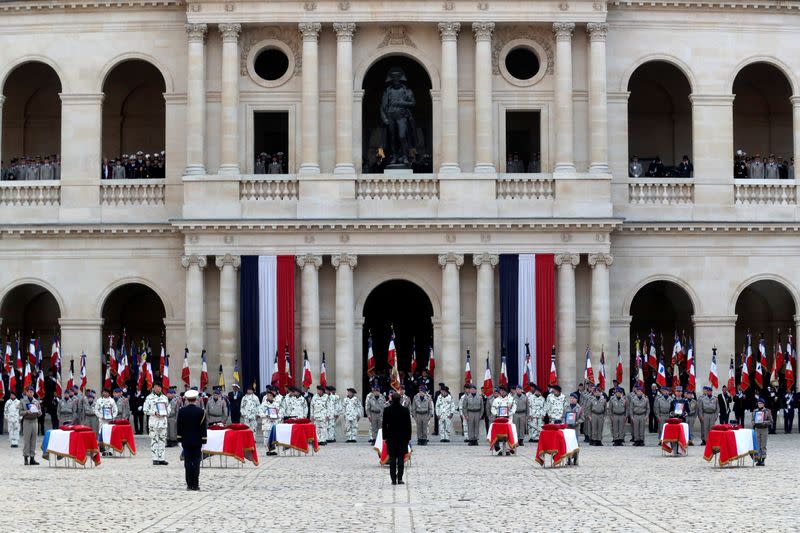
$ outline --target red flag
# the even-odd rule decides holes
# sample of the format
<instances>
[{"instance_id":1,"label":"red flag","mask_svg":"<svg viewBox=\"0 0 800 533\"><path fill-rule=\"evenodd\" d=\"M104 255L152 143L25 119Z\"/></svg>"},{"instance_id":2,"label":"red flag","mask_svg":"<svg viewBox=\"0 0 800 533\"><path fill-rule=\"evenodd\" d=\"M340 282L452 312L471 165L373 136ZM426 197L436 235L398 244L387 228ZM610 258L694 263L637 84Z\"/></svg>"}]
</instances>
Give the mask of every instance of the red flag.
<instances>
[{"instance_id":1,"label":"red flag","mask_svg":"<svg viewBox=\"0 0 800 533\"><path fill-rule=\"evenodd\" d=\"M188 346L185 350L183 363L182 370L181 374L182 380L186 387L190 387L190 370L188 358L189 353Z\"/></svg>"},{"instance_id":2,"label":"red flag","mask_svg":"<svg viewBox=\"0 0 800 533\"><path fill-rule=\"evenodd\" d=\"M82 353L80 361L80 383L79 388L81 392L84 392L88 384L87 380L86 367L86 357L85 353Z\"/></svg>"},{"instance_id":3,"label":"red flag","mask_svg":"<svg viewBox=\"0 0 800 533\"><path fill-rule=\"evenodd\" d=\"M433 379L435 370L435 363L433 347L432 346L429 348L428 371L431 378L432 379Z\"/></svg>"},{"instance_id":4,"label":"red flag","mask_svg":"<svg viewBox=\"0 0 800 533\"><path fill-rule=\"evenodd\" d=\"M719 386L719 377L717 363L717 349L715 346L712 350L712 357L708 380L712 387L716 390Z\"/></svg>"},{"instance_id":5,"label":"red flag","mask_svg":"<svg viewBox=\"0 0 800 533\"><path fill-rule=\"evenodd\" d=\"M326 367L325 354L323 351L320 369L320 373L319 384L324 387L328 387L327 386Z\"/></svg>"},{"instance_id":6,"label":"red flag","mask_svg":"<svg viewBox=\"0 0 800 533\"><path fill-rule=\"evenodd\" d=\"M525 364L524 370L522 378L522 384L524 392L529 392L532 388L531 384L533 380L532 361L529 342L526 341L525 346L525 351L526 355Z\"/></svg>"},{"instance_id":7,"label":"red flag","mask_svg":"<svg viewBox=\"0 0 800 533\"><path fill-rule=\"evenodd\" d=\"M395 336L392 328L388 349L387 362L390 367L394 367L396 362L396 357Z\"/></svg>"},{"instance_id":8,"label":"red flag","mask_svg":"<svg viewBox=\"0 0 800 533\"><path fill-rule=\"evenodd\" d=\"M755 382L758 388L763 388L764 382L764 373L766 365L766 360L764 340L762 336L759 343L759 356L756 361L755 370Z\"/></svg>"},{"instance_id":9,"label":"red flag","mask_svg":"<svg viewBox=\"0 0 800 533\"><path fill-rule=\"evenodd\" d=\"M584 381L593 387L595 383L591 360L591 349L587 346L585 354L585 364Z\"/></svg>"},{"instance_id":10,"label":"red flag","mask_svg":"<svg viewBox=\"0 0 800 533\"><path fill-rule=\"evenodd\" d=\"M4 371L7 375L11 375L13 370L12 355L12 351L11 344L7 343L5 350L4 363Z\"/></svg>"},{"instance_id":11,"label":"red flag","mask_svg":"<svg viewBox=\"0 0 800 533\"><path fill-rule=\"evenodd\" d=\"M679 370L676 362L673 362L672 373L672 385L673 389L674 389L680 386L680 379Z\"/></svg>"},{"instance_id":12,"label":"red flag","mask_svg":"<svg viewBox=\"0 0 800 533\"><path fill-rule=\"evenodd\" d=\"M784 375L786 384L786 390L792 390L795 382L793 367L791 357L788 357L786 361L786 366Z\"/></svg>"},{"instance_id":13,"label":"red flag","mask_svg":"<svg viewBox=\"0 0 800 533\"><path fill-rule=\"evenodd\" d=\"M33 377L31 373L31 368L30 361L26 361L25 370L23 380L23 390L27 390L28 387L32 385Z\"/></svg>"},{"instance_id":14,"label":"red flag","mask_svg":"<svg viewBox=\"0 0 800 533\"><path fill-rule=\"evenodd\" d=\"M40 368L37 375L36 391L36 395L42 400L45 396L45 381L43 372Z\"/></svg>"},{"instance_id":15,"label":"red flag","mask_svg":"<svg viewBox=\"0 0 800 533\"><path fill-rule=\"evenodd\" d=\"M281 385L280 380L280 371L278 361L278 352L276 348L276 350L273 365L273 372L271 376L271 385L278 387Z\"/></svg>"},{"instance_id":16,"label":"red flag","mask_svg":"<svg viewBox=\"0 0 800 533\"><path fill-rule=\"evenodd\" d=\"M170 387L169 372L169 355L166 355L163 361L163 368L161 369L162 381L162 388L167 391Z\"/></svg>"},{"instance_id":17,"label":"red flag","mask_svg":"<svg viewBox=\"0 0 800 533\"><path fill-rule=\"evenodd\" d=\"M507 367L506 362L506 356L502 354L501 359L501 365L499 381L499 385L502 386L508 387Z\"/></svg>"},{"instance_id":18,"label":"red flag","mask_svg":"<svg viewBox=\"0 0 800 533\"><path fill-rule=\"evenodd\" d=\"M467 350L466 358L464 374L464 384L472 383L471 360L470 349Z\"/></svg>"},{"instance_id":19,"label":"red flag","mask_svg":"<svg viewBox=\"0 0 800 533\"><path fill-rule=\"evenodd\" d=\"M207 366L206 355L206 350L202 350L201 357L201 365L200 386L200 390L203 390L207 385L209 381Z\"/></svg>"},{"instance_id":20,"label":"red flag","mask_svg":"<svg viewBox=\"0 0 800 533\"><path fill-rule=\"evenodd\" d=\"M103 388L106 389L110 389L112 388L112 384L111 369L110 365L106 365L105 372L105 376L103 384Z\"/></svg>"},{"instance_id":21,"label":"red flag","mask_svg":"<svg viewBox=\"0 0 800 533\"><path fill-rule=\"evenodd\" d=\"M127 355L125 352L124 344L121 350L121 354L120 361L118 367L118 371L116 380L118 387L122 388L126 388L126 383L130 375L130 371L128 365Z\"/></svg>"},{"instance_id":22,"label":"red flag","mask_svg":"<svg viewBox=\"0 0 800 533\"><path fill-rule=\"evenodd\" d=\"M747 364L747 359L745 356L742 366L740 380L740 389L743 393L748 389L750 384L749 381L749 372Z\"/></svg>"},{"instance_id":23,"label":"red flag","mask_svg":"<svg viewBox=\"0 0 800 533\"><path fill-rule=\"evenodd\" d=\"M367 342L368 342L367 367L367 374L369 378L374 377L375 373L375 360L373 350L373 343L371 334L369 334Z\"/></svg>"},{"instance_id":24,"label":"red flag","mask_svg":"<svg viewBox=\"0 0 800 533\"><path fill-rule=\"evenodd\" d=\"M66 387L68 391L69 390L73 389L74 385L74 359L70 359L70 364L69 375Z\"/></svg>"},{"instance_id":25,"label":"red flag","mask_svg":"<svg viewBox=\"0 0 800 533\"><path fill-rule=\"evenodd\" d=\"M604 349L601 349L601 353L599 366L598 379L598 385L603 393L606 391L606 377L605 366Z\"/></svg>"},{"instance_id":26,"label":"red flag","mask_svg":"<svg viewBox=\"0 0 800 533\"><path fill-rule=\"evenodd\" d=\"M689 372L687 384L687 390L692 391L696 391L696 372L695 361L693 358L691 361L691 366Z\"/></svg>"},{"instance_id":27,"label":"red flag","mask_svg":"<svg viewBox=\"0 0 800 533\"><path fill-rule=\"evenodd\" d=\"M57 338L54 338L52 344L51 357L50 361L51 369L55 374L60 373L61 369L61 363L60 344Z\"/></svg>"},{"instance_id":28,"label":"red flag","mask_svg":"<svg viewBox=\"0 0 800 533\"><path fill-rule=\"evenodd\" d=\"M302 384L307 390L311 386L312 382L312 375L310 365L308 358L307 352L308 351L304 350L303 355L304 355L303 372L303 377Z\"/></svg>"},{"instance_id":29,"label":"red flag","mask_svg":"<svg viewBox=\"0 0 800 533\"><path fill-rule=\"evenodd\" d=\"M656 354L655 334L652 329L648 337L648 358L647 360L649 365L653 370L657 370L659 365Z\"/></svg>"},{"instance_id":30,"label":"red flag","mask_svg":"<svg viewBox=\"0 0 800 533\"><path fill-rule=\"evenodd\" d=\"M637 338L635 342L635 347L636 357L635 361L636 365L636 385L643 389L645 384L644 382L643 365L643 359L641 351L641 341Z\"/></svg>"},{"instance_id":31,"label":"red flag","mask_svg":"<svg viewBox=\"0 0 800 533\"><path fill-rule=\"evenodd\" d=\"M61 398L63 394L63 391L61 383L61 376L60 367L59 369L56 373L54 378L53 378L55 382L55 393L54 393L57 398Z\"/></svg>"},{"instance_id":32,"label":"red flag","mask_svg":"<svg viewBox=\"0 0 800 533\"><path fill-rule=\"evenodd\" d=\"M558 385L558 379L556 367L556 350L554 345L551 351L551 365L550 369L549 382L548 381L549 386L553 386Z\"/></svg>"},{"instance_id":33,"label":"red flag","mask_svg":"<svg viewBox=\"0 0 800 533\"><path fill-rule=\"evenodd\" d=\"M665 368L663 362L663 357L658 362L658 370L656 379L656 383L661 387L666 386L666 377Z\"/></svg>"},{"instance_id":34,"label":"red flag","mask_svg":"<svg viewBox=\"0 0 800 533\"><path fill-rule=\"evenodd\" d=\"M617 359L617 363L615 377L618 384L622 385L623 381L623 363L621 351L621 346L619 340L618 342Z\"/></svg>"},{"instance_id":35,"label":"red flag","mask_svg":"<svg viewBox=\"0 0 800 533\"><path fill-rule=\"evenodd\" d=\"M109 338L108 357L108 365L110 369L110 373L112 377L118 376L118 363L115 350L113 346L114 336L110 334Z\"/></svg>"},{"instance_id":36,"label":"red flag","mask_svg":"<svg viewBox=\"0 0 800 533\"><path fill-rule=\"evenodd\" d=\"M486 362L486 366L483 385L483 392L485 396L492 396L494 389L491 372L489 364L489 359L487 356Z\"/></svg>"},{"instance_id":37,"label":"red flag","mask_svg":"<svg viewBox=\"0 0 800 533\"><path fill-rule=\"evenodd\" d=\"M36 354L37 353L36 346L36 339L30 339L29 343L28 352L27 357L28 355L28 360L32 367L36 367L38 362Z\"/></svg>"},{"instance_id":38,"label":"red flag","mask_svg":"<svg viewBox=\"0 0 800 533\"><path fill-rule=\"evenodd\" d=\"M159 366L159 373L162 377L163 375L166 362L165 359L166 359L165 348L163 344L161 344ZM167 388L163 386L163 382L162 384L162 388L166 389Z\"/></svg>"},{"instance_id":39,"label":"red flag","mask_svg":"<svg viewBox=\"0 0 800 533\"><path fill-rule=\"evenodd\" d=\"M3 380L1 376L0 377L0 397L5 397L5 385Z\"/></svg>"},{"instance_id":40,"label":"red flag","mask_svg":"<svg viewBox=\"0 0 800 533\"><path fill-rule=\"evenodd\" d=\"M783 351L783 348L781 344L781 338L780 331L778 331L777 349L776 354L775 361L775 365L779 369L784 369L785 363Z\"/></svg>"}]
</instances>

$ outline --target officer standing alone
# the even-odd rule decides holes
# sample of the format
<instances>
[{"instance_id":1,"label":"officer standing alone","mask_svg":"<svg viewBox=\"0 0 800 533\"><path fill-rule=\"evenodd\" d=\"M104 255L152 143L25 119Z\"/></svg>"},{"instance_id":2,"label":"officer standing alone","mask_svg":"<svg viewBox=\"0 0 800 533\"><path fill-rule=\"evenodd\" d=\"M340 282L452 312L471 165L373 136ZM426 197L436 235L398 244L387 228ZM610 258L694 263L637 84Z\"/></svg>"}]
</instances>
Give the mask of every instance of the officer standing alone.
<instances>
[{"instance_id":1,"label":"officer standing alone","mask_svg":"<svg viewBox=\"0 0 800 533\"><path fill-rule=\"evenodd\" d=\"M183 449L184 465L187 490L194 491L199 491L199 481L200 465L202 458L202 445L206 443L207 437L207 428L205 411L195 404L199 393L195 390L189 390L184 394L185 406L179 410L177 420L177 438Z\"/></svg>"}]
</instances>

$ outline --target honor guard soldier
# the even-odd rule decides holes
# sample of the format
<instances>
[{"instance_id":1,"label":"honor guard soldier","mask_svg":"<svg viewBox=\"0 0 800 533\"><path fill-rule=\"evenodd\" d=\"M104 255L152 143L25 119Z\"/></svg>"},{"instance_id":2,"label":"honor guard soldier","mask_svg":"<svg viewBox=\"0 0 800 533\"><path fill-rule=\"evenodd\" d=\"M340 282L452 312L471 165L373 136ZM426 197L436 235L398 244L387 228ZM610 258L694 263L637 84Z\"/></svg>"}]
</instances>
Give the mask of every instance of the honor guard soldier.
<instances>
[{"instance_id":1,"label":"honor guard soldier","mask_svg":"<svg viewBox=\"0 0 800 533\"><path fill-rule=\"evenodd\" d=\"M207 429L206 416L204 410L196 404L199 393L195 390L188 390L184 395L187 405L179 410L177 421L177 437L182 446L187 490L194 491L199 491L199 481L200 465L202 458L202 446L207 442Z\"/></svg>"},{"instance_id":2,"label":"honor guard soldier","mask_svg":"<svg viewBox=\"0 0 800 533\"><path fill-rule=\"evenodd\" d=\"M381 393L378 383L372 385L372 393L368 395L365 401L365 413L370 423L369 444L374 444L377 434L378 429L381 428L383 411L386 406L386 402Z\"/></svg>"},{"instance_id":3,"label":"honor guard soldier","mask_svg":"<svg viewBox=\"0 0 800 533\"><path fill-rule=\"evenodd\" d=\"M119 388L115 388L113 394L115 401L117 405L118 413L118 418L130 421L131 414L131 410L129 401L128 397L123 394L123 390Z\"/></svg>"},{"instance_id":4,"label":"honor guard soldier","mask_svg":"<svg viewBox=\"0 0 800 533\"><path fill-rule=\"evenodd\" d=\"M795 397L795 393L790 390L785 392L784 396L783 409L784 429L787 434L792 432L792 429L794 417L794 409L796 405Z\"/></svg>"},{"instance_id":5,"label":"honor guard soldier","mask_svg":"<svg viewBox=\"0 0 800 533\"><path fill-rule=\"evenodd\" d=\"M767 454L767 441L770 428L772 424L772 415L769 409L766 408L766 404L764 399L760 397L757 400L757 407L752 413L752 419L755 430L758 449L756 456L757 459L756 466L765 466L765 461Z\"/></svg>"},{"instance_id":6,"label":"honor guard soldier","mask_svg":"<svg viewBox=\"0 0 800 533\"><path fill-rule=\"evenodd\" d=\"M102 428L104 424L109 424L117 418L118 411L116 403L111 396L111 392L110 389L104 389L101 393L101 398L95 401L94 406L94 412L97 419L99 427ZM106 448L103 452L104 456L111 456L111 450Z\"/></svg>"},{"instance_id":7,"label":"honor guard soldier","mask_svg":"<svg viewBox=\"0 0 800 533\"><path fill-rule=\"evenodd\" d=\"M602 441L607 401L600 388L597 386L594 388L592 400L590 406L590 411L589 420L591 433L590 438L590 446L603 446Z\"/></svg>"},{"instance_id":8,"label":"honor guard soldier","mask_svg":"<svg viewBox=\"0 0 800 533\"><path fill-rule=\"evenodd\" d=\"M317 389L317 394L312 398L310 408L310 416L316 428L317 436L319 444L323 446L327 444L328 432L328 397L324 386L318 384Z\"/></svg>"},{"instance_id":9,"label":"honor guard soldier","mask_svg":"<svg viewBox=\"0 0 800 533\"><path fill-rule=\"evenodd\" d=\"M464 395L462 400L463 410L468 429L466 433L469 435L469 446L478 446L479 428L480 422L483 412L483 400L481 396L477 394L477 387L473 384L468 384L468 392Z\"/></svg>"},{"instance_id":10,"label":"honor guard soldier","mask_svg":"<svg viewBox=\"0 0 800 533\"><path fill-rule=\"evenodd\" d=\"M579 403L579 394L576 392L572 392L569 397L569 402L564 414L564 421L568 428L575 430L577 430L584 421L584 412L582 407ZM578 465L578 456L576 455L567 459L567 465Z\"/></svg>"},{"instance_id":11,"label":"honor guard soldier","mask_svg":"<svg viewBox=\"0 0 800 533\"><path fill-rule=\"evenodd\" d=\"M68 388L63 394L62 398L58 399L58 416L62 424L74 424L76 420L77 409L73 391Z\"/></svg>"},{"instance_id":12,"label":"honor guard soldier","mask_svg":"<svg viewBox=\"0 0 800 533\"><path fill-rule=\"evenodd\" d=\"M42 413L41 405L38 399L34 395L34 386L28 386L22 399L19 404L19 413L22 420L23 446L23 454L26 465L38 465L39 463L35 461L35 454L38 429L38 420Z\"/></svg>"},{"instance_id":13,"label":"honor guard soldier","mask_svg":"<svg viewBox=\"0 0 800 533\"><path fill-rule=\"evenodd\" d=\"M88 390L83 401L84 405L84 424L92 428L92 429L96 434L99 430L99 424L97 415L94 408L96 400L94 391Z\"/></svg>"},{"instance_id":14,"label":"honor guard soldier","mask_svg":"<svg viewBox=\"0 0 800 533\"><path fill-rule=\"evenodd\" d=\"M487 396L484 401L485 424L487 432L490 424L493 423L495 416L493 415L491 410L494 400L500 397L499 388L495 387L493 391L492 395Z\"/></svg>"},{"instance_id":15,"label":"honor guard soldier","mask_svg":"<svg viewBox=\"0 0 800 533\"><path fill-rule=\"evenodd\" d=\"M161 383L154 382L151 392L145 399L142 409L143 414L148 417L148 425L151 444L151 454L153 465L169 465L165 458L165 451L169 410L169 399L162 393Z\"/></svg>"},{"instance_id":16,"label":"honor guard soldier","mask_svg":"<svg viewBox=\"0 0 800 533\"><path fill-rule=\"evenodd\" d=\"M422 446L427 445L430 420L433 415L434 409L432 398L428 393L428 387L423 384L419 386L419 391L414 397L412 401L411 414L416 423L417 431L417 444Z\"/></svg>"},{"instance_id":17,"label":"honor guard soldier","mask_svg":"<svg viewBox=\"0 0 800 533\"><path fill-rule=\"evenodd\" d=\"M17 448L19 444L20 428L20 420L21 404L20 400L16 398L16 394L14 390L10 391L8 400L6 400L4 408L4 415L8 430L10 447L13 448Z\"/></svg>"},{"instance_id":18,"label":"honor guard soldier","mask_svg":"<svg viewBox=\"0 0 800 533\"><path fill-rule=\"evenodd\" d=\"M712 396L712 387L708 386L703 386L703 393L698 401L698 407L701 429L702 444L705 445L711 427L715 425L716 421L719 416L719 401Z\"/></svg>"},{"instance_id":19,"label":"honor guard soldier","mask_svg":"<svg viewBox=\"0 0 800 533\"><path fill-rule=\"evenodd\" d=\"M545 413L549 420L549 423L561 423L563 420L563 414L566 409L568 401L566 397L562 393L562 388L558 385L551 386L551 393L547 396L545 404Z\"/></svg>"},{"instance_id":20,"label":"honor guard soldier","mask_svg":"<svg viewBox=\"0 0 800 533\"><path fill-rule=\"evenodd\" d=\"M512 421L516 410L516 403L512 397L508 395L508 389L502 385L499 388L499 396L492 401L491 413L494 419L501 418L506 418L510 421Z\"/></svg>"},{"instance_id":21,"label":"honor guard soldier","mask_svg":"<svg viewBox=\"0 0 800 533\"><path fill-rule=\"evenodd\" d=\"M543 424L543 420L545 413L545 398L542 396L541 389L534 384L532 390L527 393L527 418L529 442L538 442Z\"/></svg>"},{"instance_id":22,"label":"honor guard soldier","mask_svg":"<svg viewBox=\"0 0 800 533\"><path fill-rule=\"evenodd\" d=\"M241 423L241 405L243 397L238 383L233 383L232 388L234 389L227 396L230 415L232 423Z\"/></svg>"},{"instance_id":23,"label":"honor guard soldier","mask_svg":"<svg viewBox=\"0 0 800 533\"><path fill-rule=\"evenodd\" d=\"M731 414L733 410L733 399L726 386L722 386L722 391L717 398L719 406L719 420L721 424L728 424L730 421Z\"/></svg>"},{"instance_id":24,"label":"honor guard soldier","mask_svg":"<svg viewBox=\"0 0 800 533\"><path fill-rule=\"evenodd\" d=\"M355 388L348 388L346 397L343 400L343 408L346 442L349 443L355 443L358 431L358 421L363 415L363 410Z\"/></svg>"},{"instance_id":25,"label":"honor guard soldier","mask_svg":"<svg viewBox=\"0 0 800 533\"><path fill-rule=\"evenodd\" d=\"M276 424L281 423L283 415L281 405L275 398L274 392L272 388L268 388L258 410L258 415L261 421L264 443L265 446L269 447L269 440L272 427ZM276 455L277 453L272 449L268 448L267 455Z\"/></svg>"},{"instance_id":26,"label":"honor guard soldier","mask_svg":"<svg viewBox=\"0 0 800 533\"><path fill-rule=\"evenodd\" d=\"M636 385L633 396L630 398L628 406L628 415L631 420L632 427L633 441L633 446L645 446L645 430L650 414L650 404L649 400L645 395L641 386Z\"/></svg>"},{"instance_id":27,"label":"honor guard soldier","mask_svg":"<svg viewBox=\"0 0 800 533\"><path fill-rule=\"evenodd\" d=\"M254 394L254 390L252 384L246 388L246 394L240 399L240 421L248 426L253 431L254 437L257 435L258 425L257 419L259 414L260 403L258 397Z\"/></svg>"},{"instance_id":28,"label":"honor guard soldier","mask_svg":"<svg viewBox=\"0 0 800 533\"><path fill-rule=\"evenodd\" d=\"M614 446L624 446L624 442L625 434L624 430L627 413L627 400L624 396L624 391L621 387L617 387L614 392L614 396L609 401L609 409L611 420L612 437Z\"/></svg>"},{"instance_id":29,"label":"honor guard soldier","mask_svg":"<svg viewBox=\"0 0 800 533\"><path fill-rule=\"evenodd\" d=\"M341 399L337 393L336 395L336 387L332 386L327 386L328 405L327 410L328 414L327 429L327 442L336 442L336 424L339 417L342 413L342 404Z\"/></svg>"},{"instance_id":30,"label":"honor guard soldier","mask_svg":"<svg viewBox=\"0 0 800 533\"><path fill-rule=\"evenodd\" d=\"M212 398L207 401L206 408L206 416L209 425L220 424L224 425L227 423L228 415L228 408L227 403L221 395L221 389L218 387L214 387Z\"/></svg>"},{"instance_id":31,"label":"honor guard soldier","mask_svg":"<svg viewBox=\"0 0 800 533\"><path fill-rule=\"evenodd\" d=\"M695 422L698 417L698 412L697 407L698 403L694 391L684 391L684 398L686 399L688 411L687 419L687 423L689 427L690 441L689 439L688 445L694 445L692 440L694 433Z\"/></svg>"},{"instance_id":32,"label":"honor guard soldier","mask_svg":"<svg viewBox=\"0 0 800 533\"><path fill-rule=\"evenodd\" d=\"M527 401L527 397L524 393L522 386L516 385L514 399L516 406L513 421L517 429L519 446L524 446L524 439L526 431L528 406Z\"/></svg>"},{"instance_id":33,"label":"honor guard soldier","mask_svg":"<svg viewBox=\"0 0 800 533\"><path fill-rule=\"evenodd\" d=\"M444 387L441 391L435 405L435 412L439 419L439 425L440 441L444 443L449 443L453 428L453 417L456 411L456 407L448 387Z\"/></svg>"},{"instance_id":34,"label":"honor guard soldier","mask_svg":"<svg viewBox=\"0 0 800 533\"><path fill-rule=\"evenodd\" d=\"M178 445L177 432L177 418L179 411L182 406L182 398L177 393L176 387L170 386L167 391L167 397L169 401L169 413L167 421L167 442L166 447L175 447Z\"/></svg>"},{"instance_id":35,"label":"honor guard soldier","mask_svg":"<svg viewBox=\"0 0 800 533\"><path fill-rule=\"evenodd\" d=\"M661 386L661 392L655 399L653 409L656 417L657 425L660 431L667 419L670 415L672 400L669 394L669 388L665 386Z\"/></svg>"},{"instance_id":36,"label":"honor guard soldier","mask_svg":"<svg viewBox=\"0 0 800 533\"><path fill-rule=\"evenodd\" d=\"M471 439L469 436L469 430L464 403L466 398L469 393L470 383L465 383L463 390L459 397L457 407L457 412L460 417L462 425L462 432L464 436L464 442L471 443Z\"/></svg>"}]
</instances>

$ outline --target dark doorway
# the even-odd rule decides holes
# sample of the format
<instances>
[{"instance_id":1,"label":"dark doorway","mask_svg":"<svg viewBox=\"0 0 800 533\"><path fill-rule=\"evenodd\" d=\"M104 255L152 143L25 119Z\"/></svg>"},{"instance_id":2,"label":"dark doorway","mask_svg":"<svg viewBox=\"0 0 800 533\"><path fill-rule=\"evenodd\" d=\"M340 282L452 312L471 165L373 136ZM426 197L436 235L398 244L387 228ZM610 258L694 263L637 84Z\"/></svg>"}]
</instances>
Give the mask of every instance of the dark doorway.
<instances>
[{"instance_id":1,"label":"dark doorway","mask_svg":"<svg viewBox=\"0 0 800 533\"><path fill-rule=\"evenodd\" d=\"M288 157L289 149L288 112L254 112L254 152L255 156L254 173L259 174L288 174L290 167ZM278 165L270 168L271 163L278 163Z\"/></svg>"},{"instance_id":2,"label":"dark doorway","mask_svg":"<svg viewBox=\"0 0 800 533\"><path fill-rule=\"evenodd\" d=\"M541 172L540 112L536 111L507 111L506 116L506 173L536 173Z\"/></svg>"},{"instance_id":3,"label":"dark doorway","mask_svg":"<svg viewBox=\"0 0 800 533\"><path fill-rule=\"evenodd\" d=\"M793 333L794 327L795 304L791 294L783 284L773 280L761 280L748 285L739 295L735 308L735 312L737 316L735 336L735 347L737 359L737 375L741 369L741 355L744 351L745 341L748 330L751 334L753 354L758 354L758 347L762 334L765 341L766 352L769 368L771 370L780 332L781 336L781 344L785 350L787 335ZM751 383L755 382L751 375Z\"/></svg>"},{"instance_id":4,"label":"dark doorway","mask_svg":"<svg viewBox=\"0 0 800 533\"><path fill-rule=\"evenodd\" d=\"M362 391L368 391L369 382L366 371L367 367L368 337L372 335L376 375L387 376L390 369L387 363L388 349L392 328L394 329L399 372L409 373L411 364L412 344L416 347L417 371L426 368L433 339L433 327L432 323L433 309L429 298L419 286L406 280L391 280L383 283L374 289L368 297L364 306L363 347L363 362Z\"/></svg>"},{"instance_id":5,"label":"dark doorway","mask_svg":"<svg viewBox=\"0 0 800 533\"><path fill-rule=\"evenodd\" d=\"M364 96L362 106L362 148L363 152L362 173L383 173L383 164L379 156L386 144L384 127L380 117L381 102L384 90L387 85L385 80L390 68L399 67L404 71L407 79L406 85L413 92L416 104L412 112L415 123L416 145L413 151L412 169L416 173L433 173L432 148L432 105L430 92L432 87L430 78L423 66L409 57L398 55L383 57L371 66L363 81Z\"/></svg>"}]
</instances>

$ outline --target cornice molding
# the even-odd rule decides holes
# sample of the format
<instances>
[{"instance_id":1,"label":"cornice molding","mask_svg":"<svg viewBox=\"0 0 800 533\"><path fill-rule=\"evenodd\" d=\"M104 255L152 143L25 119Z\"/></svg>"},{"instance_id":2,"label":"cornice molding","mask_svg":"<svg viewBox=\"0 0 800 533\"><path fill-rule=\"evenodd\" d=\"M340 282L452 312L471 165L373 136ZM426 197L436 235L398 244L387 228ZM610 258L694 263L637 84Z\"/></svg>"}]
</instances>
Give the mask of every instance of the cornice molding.
<instances>
[{"instance_id":1,"label":"cornice molding","mask_svg":"<svg viewBox=\"0 0 800 533\"><path fill-rule=\"evenodd\" d=\"M754 221L744 221L673 222L643 221L641 222L626 222L616 228L615 233L664 234L731 234L754 233L770 233L774 234L785 233L800 234L800 222L777 222L773 223Z\"/></svg>"},{"instance_id":2,"label":"cornice molding","mask_svg":"<svg viewBox=\"0 0 800 533\"><path fill-rule=\"evenodd\" d=\"M128 0L126 1L65 1L59 2L37 1L24 1L6 2L0 3L0 12L41 11L67 10L72 11L82 10L117 8L137 9L144 8L164 8L185 6L184 0Z\"/></svg>"},{"instance_id":3,"label":"cornice molding","mask_svg":"<svg viewBox=\"0 0 800 533\"><path fill-rule=\"evenodd\" d=\"M169 234L180 235L180 229L168 224L139 224L123 225L115 224L81 225L37 224L21 225L6 225L0 226L0 236L39 236L72 235L76 236L91 235L160 235Z\"/></svg>"},{"instance_id":4,"label":"cornice molding","mask_svg":"<svg viewBox=\"0 0 800 533\"><path fill-rule=\"evenodd\" d=\"M781 11L795 11L800 9L800 4L796 2L789 2L770 0L703 1L695 0L649 0L646 4L638 0L611 0L607 2L610 9L639 9L656 8L701 9L707 11L713 9L736 10L758 10Z\"/></svg>"}]
</instances>

